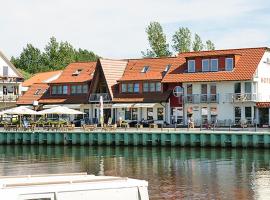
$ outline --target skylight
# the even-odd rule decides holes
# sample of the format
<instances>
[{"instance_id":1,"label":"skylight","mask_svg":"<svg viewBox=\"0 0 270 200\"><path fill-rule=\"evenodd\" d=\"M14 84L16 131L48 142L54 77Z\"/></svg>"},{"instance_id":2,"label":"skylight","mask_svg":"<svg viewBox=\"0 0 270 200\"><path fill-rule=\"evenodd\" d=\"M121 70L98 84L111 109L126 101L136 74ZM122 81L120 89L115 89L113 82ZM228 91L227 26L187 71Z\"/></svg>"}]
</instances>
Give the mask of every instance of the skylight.
<instances>
[{"instance_id":1,"label":"skylight","mask_svg":"<svg viewBox=\"0 0 270 200\"><path fill-rule=\"evenodd\" d=\"M171 64L168 64L165 69L164 72L168 72L171 66Z\"/></svg>"},{"instance_id":2,"label":"skylight","mask_svg":"<svg viewBox=\"0 0 270 200\"><path fill-rule=\"evenodd\" d=\"M39 95L41 93L41 89L37 89L34 94L35 95Z\"/></svg>"},{"instance_id":3,"label":"skylight","mask_svg":"<svg viewBox=\"0 0 270 200\"><path fill-rule=\"evenodd\" d=\"M144 66L144 68L140 71L143 73L147 73L145 72L149 71L150 67L148 66Z\"/></svg>"}]
</instances>

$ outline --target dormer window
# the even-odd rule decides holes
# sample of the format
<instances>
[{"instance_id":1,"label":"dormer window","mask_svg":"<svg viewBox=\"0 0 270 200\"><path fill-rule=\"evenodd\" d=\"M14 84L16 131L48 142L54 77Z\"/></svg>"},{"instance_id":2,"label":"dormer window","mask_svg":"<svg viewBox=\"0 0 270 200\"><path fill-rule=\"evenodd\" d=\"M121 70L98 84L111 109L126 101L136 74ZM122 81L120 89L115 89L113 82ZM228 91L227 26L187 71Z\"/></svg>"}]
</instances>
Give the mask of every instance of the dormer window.
<instances>
[{"instance_id":1,"label":"dormer window","mask_svg":"<svg viewBox=\"0 0 270 200\"><path fill-rule=\"evenodd\" d=\"M210 65L211 63L210 67L210 71L215 72L219 71L218 70L218 59L211 59L210 63L211 61Z\"/></svg>"},{"instance_id":2,"label":"dormer window","mask_svg":"<svg viewBox=\"0 0 270 200\"><path fill-rule=\"evenodd\" d=\"M74 72L73 72L72 76L77 76L81 73L82 69L78 69Z\"/></svg>"},{"instance_id":3,"label":"dormer window","mask_svg":"<svg viewBox=\"0 0 270 200\"><path fill-rule=\"evenodd\" d=\"M189 60L188 63L188 72L195 72L195 60Z\"/></svg>"},{"instance_id":4,"label":"dormer window","mask_svg":"<svg viewBox=\"0 0 270 200\"><path fill-rule=\"evenodd\" d=\"M144 67L141 71L141 73L147 73L145 72L149 71L150 67L148 66L144 66Z\"/></svg>"},{"instance_id":5,"label":"dormer window","mask_svg":"<svg viewBox=\"0 0 270 200\"><path fill-rule=\"evenodd\" d=\"M228 71L232 71L233 69L233 64L234 66L233 59L234 58L226 58L225 61L225 70Z\"/></svg>"},{"instance_id":6,"label":"dormer window","mask_svg":"<svg viewBox=\"0 0 270 200\"><path fill-rule=\"evenodd\" d=\"M202 71L204 72L208 72L210 67L209 66L209 59L203 59L202 62Z\"/></svg>"}]
</instances>

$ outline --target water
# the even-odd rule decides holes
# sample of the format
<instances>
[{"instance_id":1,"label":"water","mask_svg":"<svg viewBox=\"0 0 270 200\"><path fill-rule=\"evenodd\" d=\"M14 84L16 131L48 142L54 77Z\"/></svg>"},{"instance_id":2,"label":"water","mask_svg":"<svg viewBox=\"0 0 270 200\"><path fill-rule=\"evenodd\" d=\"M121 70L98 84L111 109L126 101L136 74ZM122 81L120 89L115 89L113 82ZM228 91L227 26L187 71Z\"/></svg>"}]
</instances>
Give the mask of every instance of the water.
<instances>
[{"instance_id":1,"label":"water","mask_svg":"<svg viewBox=\"0 0 270 200\"><path fill-rule=\"evenodd\" d=\"M211 149L189 148L169 148L125 147L110 147L48 146L0 146L0 175L11 175L55 173L78 172L86 172L97 175L104 175L125 176L148 180L150 198L154 200L161 199L250 199L270 199L270 150L256 149Z\"/></svg>"}]
</instances>

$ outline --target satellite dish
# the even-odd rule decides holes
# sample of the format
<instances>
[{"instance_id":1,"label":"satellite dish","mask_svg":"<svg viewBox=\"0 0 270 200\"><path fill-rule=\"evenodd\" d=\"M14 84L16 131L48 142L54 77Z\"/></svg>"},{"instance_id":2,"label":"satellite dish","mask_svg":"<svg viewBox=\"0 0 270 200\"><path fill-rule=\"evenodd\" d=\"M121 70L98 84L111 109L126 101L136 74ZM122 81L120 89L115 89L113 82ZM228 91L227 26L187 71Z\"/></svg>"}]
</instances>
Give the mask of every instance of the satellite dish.
<instances>
[{"instance_id":1,"label":"satellite dish","mask_svg":"<svg viewBox=\"0 0 270 200\"><path fill-rule=\"evenodd\" d=\"M179 97L183 95L183 88L180 86L176 86L173 91L173 95L176 97Z\"/></svg>"}]
</instances>

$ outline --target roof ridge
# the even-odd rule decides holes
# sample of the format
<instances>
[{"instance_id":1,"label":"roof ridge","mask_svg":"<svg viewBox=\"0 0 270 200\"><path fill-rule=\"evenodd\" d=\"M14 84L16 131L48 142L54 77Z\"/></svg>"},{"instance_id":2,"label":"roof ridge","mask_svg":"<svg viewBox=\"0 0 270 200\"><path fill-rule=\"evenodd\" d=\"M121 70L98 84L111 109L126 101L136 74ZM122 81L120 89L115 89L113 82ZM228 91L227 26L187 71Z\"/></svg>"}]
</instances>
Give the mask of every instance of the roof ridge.
<instances>
[{"instance_id":1,"label":"roof ridge","mask_svg":"<svg viewBox=\"0 0 270 200\"><path fill-rule=\"evenodd\" d=\"M270 49L270 48L269 48L265 46L263 47L251 47L241 48L237 48L221 49L210 50L198 51L193 51L185 52L181 52L177 55L183 54L187 54L198 53L210 52L221 51L228 51L237 50L241 50L256 49Z\"/></svg>"}]
</instances>

